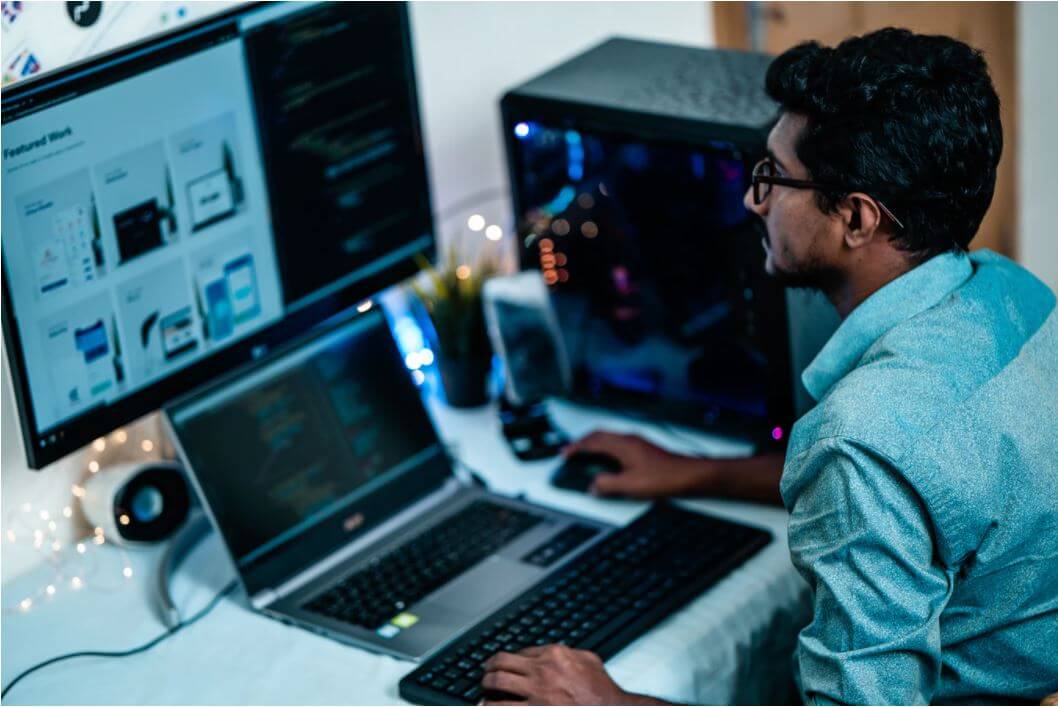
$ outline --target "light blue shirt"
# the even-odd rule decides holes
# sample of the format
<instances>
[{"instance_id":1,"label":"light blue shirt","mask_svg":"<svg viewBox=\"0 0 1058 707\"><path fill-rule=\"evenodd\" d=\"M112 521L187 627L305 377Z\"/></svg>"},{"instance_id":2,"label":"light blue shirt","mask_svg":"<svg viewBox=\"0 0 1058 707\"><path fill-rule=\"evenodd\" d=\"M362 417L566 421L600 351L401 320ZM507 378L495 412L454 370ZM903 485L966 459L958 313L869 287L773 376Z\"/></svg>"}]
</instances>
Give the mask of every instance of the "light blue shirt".
<instances>
[{"instance_id":1,"label":"light blue shirt","mask_svg":"<svg viewBox=\"0 0 1058 707\"><path fill-rule=\"evenodd\" d=\"M1058 321L1054 294L1021 266L986 250L970 255L949 253L935 257L877 291L849 315L804 373L803 382L818 404L793 427L780 490L790 515L789 540L793 561L814 592L814 619L799 635L795 669L805 703L912 703L1028 700L1034 703L1058 689Z\"/></svg>"}]
</instances>

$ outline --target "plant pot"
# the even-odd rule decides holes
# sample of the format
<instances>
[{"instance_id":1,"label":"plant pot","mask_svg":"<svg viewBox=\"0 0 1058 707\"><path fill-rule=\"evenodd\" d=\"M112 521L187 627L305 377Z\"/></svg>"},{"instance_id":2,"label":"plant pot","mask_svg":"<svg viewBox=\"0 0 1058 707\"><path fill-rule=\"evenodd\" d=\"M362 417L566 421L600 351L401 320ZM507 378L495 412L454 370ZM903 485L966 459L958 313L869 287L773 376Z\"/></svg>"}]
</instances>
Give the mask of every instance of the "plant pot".
<instances>
[{"instance_id":1,"label":"plant pot","mask_svg":"<svg viewBox=\"0 0 1058 707\"><path fill-rule=\"evenodd\" d=\"M450 406L458 408L468 408L481 406L489 402L488 389L488 380L491 364L491 357L459 357L451 359L441 355L438 359L438 366L447 402Z\"/></svg>"}]
</instances>

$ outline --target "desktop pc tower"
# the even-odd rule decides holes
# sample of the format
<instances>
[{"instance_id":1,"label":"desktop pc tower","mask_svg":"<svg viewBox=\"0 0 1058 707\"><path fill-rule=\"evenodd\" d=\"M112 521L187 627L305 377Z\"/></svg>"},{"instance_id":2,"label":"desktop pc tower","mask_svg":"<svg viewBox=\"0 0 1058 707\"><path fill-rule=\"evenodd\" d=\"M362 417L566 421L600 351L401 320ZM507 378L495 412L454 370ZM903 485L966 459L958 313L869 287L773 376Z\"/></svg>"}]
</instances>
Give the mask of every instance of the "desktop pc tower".
<instances>
[{"instance_id":1,"label":"desktop pc tower","mask_svg":"<svg viewBox=\"0 0 1058 707\"><path fill-rule=\"evenodd\" d=\"M764 272L763 223L742 205L754 163L764 155L767 135L778 116L777 106L764 94L764 76L771 57L762 54L686 47L614 37L507 92L500 103L522 267L540 269L549 288L573 374L572 399L751 439L765 445L783 443L796 414L809 405L798 374L826 334L802 328L806 316L832 328L835 317L808 294L786 292Z\"/></svg>"}]
</instances>

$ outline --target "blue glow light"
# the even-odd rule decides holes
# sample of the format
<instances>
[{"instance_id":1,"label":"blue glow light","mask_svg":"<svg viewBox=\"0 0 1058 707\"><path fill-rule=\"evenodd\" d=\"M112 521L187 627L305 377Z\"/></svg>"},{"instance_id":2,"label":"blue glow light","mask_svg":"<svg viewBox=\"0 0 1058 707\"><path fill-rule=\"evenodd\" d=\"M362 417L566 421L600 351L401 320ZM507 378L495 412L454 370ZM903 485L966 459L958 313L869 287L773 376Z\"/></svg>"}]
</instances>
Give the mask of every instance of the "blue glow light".
<instances>
[{"instance_id":1,"label":"blue glow light","mask_svg":"<svg viewBox=\"0 0 1058 707\"><path fill-rule=\"evenodd\" d=\"M567 144L567 158L568 162L567 173L568 178L574 182L578 182L582 180L584 176L584 167L585 153L580 134L574 130L570 130L565 133L565 140Z\"/></svg>"},{"instance_id":2,"label":"blue glow light","mask_svg":"<svg viewBox=\"0 0 1058 707\"><path fill-rule=\"evenodd\" d=\"M528 123L520 122L515 125L514 130L514 135L520 139L526 139L530 134L530 127Z\"/></svg>"},{"instance_id":3,"label":"blue glow light","mask_svg":"<svg viewBox=\"0 0 1058 707\"><path fill-rule=\"evenodd\" d=\"M559 192L553 200L544 207L545 211L551 214L559 214L566 210L577 194L576 190L570 185L565 185Z\"/></svg>"},{"instance_id":4,"label":"blue glow light","mask_svg":"<svg viewBox=\"0 0 1058 707\"><path fill-rule=\"evenodd\" d=\"M693 154L691 158L692 162L692 168L695 178L702 181L705 177L705 160L703 154Z\"/></svg>"},{"instance_id":5,"label":"blue glow light","mask_svg":"<svg viewBox=\"0 0 1058 707\"><path fill-rule=\"evenodd\" d=\"M435 356L432 350L427 346L424 333L414 318L408 314L397 318L392 327L399 349L404 357L404 362L407 369L417 374L415 378L418 384L425 380L423 370L428 368L435 363Z\"/></svg>"},{"instance_id":6,"label":"blue glow light","mask_svg":"<svg viewBox=\"0 0 1058 707\"><path fill-rule=\"evenodd\" d=\"M425 339L422 331L412 316L405 315L398 318L393 325L393 331L399 348L404 355L421 350L425 347Z\"/></svg>"}]
</instances>

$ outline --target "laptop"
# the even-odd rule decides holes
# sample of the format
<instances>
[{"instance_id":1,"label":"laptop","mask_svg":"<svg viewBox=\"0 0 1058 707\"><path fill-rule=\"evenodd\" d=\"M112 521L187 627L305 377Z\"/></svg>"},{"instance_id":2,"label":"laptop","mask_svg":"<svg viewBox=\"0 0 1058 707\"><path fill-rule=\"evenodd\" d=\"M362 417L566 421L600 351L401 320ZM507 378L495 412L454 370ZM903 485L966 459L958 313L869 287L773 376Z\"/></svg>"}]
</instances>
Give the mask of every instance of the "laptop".
<instances>
[{"instance_id":1,"label":"laptop","mask_svg":"<svg viewBox=\"0 0 1058 707\"><path fill-rule=\"evenodd\" d=\"M417 661L451 640L607 535L611 525L492 493L457 470L438 437L381 312L375 309L327 328L167 405L164 416L186 469L228 551L253 608L270 617L353 645Z\"/></svg>"}]
</instances>

